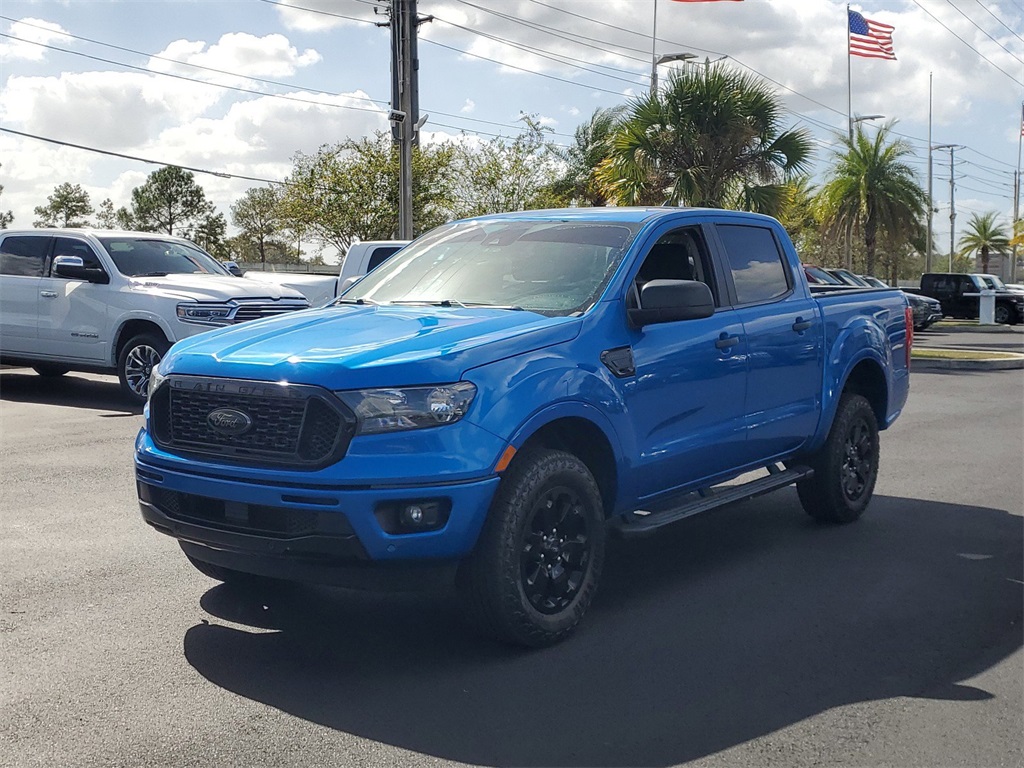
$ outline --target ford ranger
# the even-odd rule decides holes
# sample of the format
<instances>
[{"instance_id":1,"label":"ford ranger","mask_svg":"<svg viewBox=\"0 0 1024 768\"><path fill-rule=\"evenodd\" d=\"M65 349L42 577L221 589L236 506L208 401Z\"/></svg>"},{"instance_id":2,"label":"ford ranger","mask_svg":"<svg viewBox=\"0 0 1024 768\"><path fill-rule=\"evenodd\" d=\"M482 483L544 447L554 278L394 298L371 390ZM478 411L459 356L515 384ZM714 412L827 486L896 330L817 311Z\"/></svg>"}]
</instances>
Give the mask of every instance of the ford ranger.
<instances>
[{"instance_id":1,"label":"ford ranger","mask_svg":"<svg viewBox=\"0 0 1024 768\"><path fill-rule=\"evenodd\" d=\"M324 308L214 331L176 344L155 371L134 458L142 517L154 529L175 538L198 571L228 583L270 578L341 584L452 575L471 621L490 636L533 647L558 642L576 628L596 592L608 534L638 536L707 510L796 483L800 502L810 516L829 523L854 522L869 504L879 469L879 432L895 422L908 396L912 326L905 296L896 289L842 289L811 294L792 243L778 221L758 214L687 208L589 208L496 215L447 224L419 238Z\"/></svg>"}]
</instances>

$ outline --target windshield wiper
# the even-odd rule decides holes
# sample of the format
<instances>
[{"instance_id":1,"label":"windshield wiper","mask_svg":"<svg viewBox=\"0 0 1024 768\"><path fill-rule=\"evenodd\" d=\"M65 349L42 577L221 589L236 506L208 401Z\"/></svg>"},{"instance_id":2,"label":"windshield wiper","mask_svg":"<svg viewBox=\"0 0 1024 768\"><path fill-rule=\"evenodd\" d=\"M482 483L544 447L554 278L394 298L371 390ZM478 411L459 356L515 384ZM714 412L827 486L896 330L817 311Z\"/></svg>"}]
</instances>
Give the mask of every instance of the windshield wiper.
<instances>
[{"instance_id":1,"label":"windshield wiper","mask_svg":"<svg viewBox=\"0 0 1024 768\"><path fill-rule=\"evenodd\" d=\"M339 297L332 302L332 305L347 304L362 306L378 306L380 303L371 299L355 298L356 299Z\"/></svg>"},{"instance_id":2,"label":"windshield wiper","mask_svg":"<svg viewBox=\"0 0 1024 768\"><path fill-rule=\"evenodd\" d=\"M153 271L155 272L140 273L133 276L137 277L147 277L166 276L170 273L161 271Z\"/></svg>"},{"instance_id":3,"label":"windshield wiper","mask_svg":"<svg viewBox=\"0 0 1024 768\"><path fill-rule=\"evenodd\" d=\"M469 302L462 306L480 306L495 309L518 311L524 311L523 307L516 305L501 305L484 302Z\"/></svg>"}]
</instances>

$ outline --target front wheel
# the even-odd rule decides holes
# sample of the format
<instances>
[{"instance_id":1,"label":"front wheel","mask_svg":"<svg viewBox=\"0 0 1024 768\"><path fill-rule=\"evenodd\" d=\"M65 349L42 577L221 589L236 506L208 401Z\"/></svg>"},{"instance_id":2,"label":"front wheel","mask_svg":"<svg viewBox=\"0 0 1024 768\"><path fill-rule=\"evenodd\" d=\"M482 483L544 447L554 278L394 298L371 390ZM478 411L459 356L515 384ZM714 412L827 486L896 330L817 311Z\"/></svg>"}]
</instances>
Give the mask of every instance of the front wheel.
<instances>
[{"instance_id":1,"label":"front wheel","mask_svg":"<svg viewBox=\"0 0 1024 768\"><path fill-rule=\"evenodd\" d=\"M501 482L474 552L460 566L456 580L470 621L479 630L504 642L533 647L549 646L569 636L581 620L595 593L604 559L605 523L600 491L588 468L577 456L563 451L529 448L516 458Z\"/></svg>"},{"instance_id":2,"label":"front wheel","mask_svg":"<svg viewBox=\"0 0 1024 768\"><path fill-rule=\"evenodd\" d=\"M848 523L857 520L866 508L872 496L877 477L879 462L879 433L875 414L869 402L861 395L844 393L841 397L838 409L826 442L808 461L814 472L813 476L797 484L798 494L803 508L810 516L820 521L834 523Z\"/></svg>"},{"instance_id":3,"label":"front wheel","mask_svg":"<svg viewBox=\"0 0 1024 768\"><path fill-rule=\"evenodd\" d=\"M134 402L140 404L145 402L148 394L149 379L153 368L158 364L171 345L158 333L143 333L132 337L123 346L118 356L118 375L123 392Z\"/></svg>"}]
</instances>

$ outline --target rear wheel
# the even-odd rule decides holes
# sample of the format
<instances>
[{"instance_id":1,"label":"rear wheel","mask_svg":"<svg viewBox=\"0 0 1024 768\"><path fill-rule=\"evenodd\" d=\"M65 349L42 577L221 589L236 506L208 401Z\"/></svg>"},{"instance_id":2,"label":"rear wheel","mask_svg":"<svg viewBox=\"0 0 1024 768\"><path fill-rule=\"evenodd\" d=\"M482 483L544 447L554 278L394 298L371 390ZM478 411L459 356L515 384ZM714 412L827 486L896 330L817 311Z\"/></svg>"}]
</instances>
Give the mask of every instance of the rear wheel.
<instances>
[{"instance_id":1,"label":"rear wheel","mask_svg":"<svg viewBox=\"0 0 1024 768\"><path fill-rule=\"evenodd\" d=\"M536 449L521 453L507 471L499 487L474 553L461 564L456 580L470 621L482 632L509 643L535 647L551 645L570 635L585 613L595 593L603 563L605 539L605 522L599 488L585 464L577 456L563 451Z\"/></svg>"},{"instance_id":2,"label":"rear wheel","mask_svg":"<svg viewBox=\"0 0 1024 768\"><path fill-rule=\"evenodd\" d=\"M814 476L797 484L798 494L804 510L817 520L834 523L848 523L857 520L866 508L872 496L877 477L879 461L879 436L876 417L870 404L862 395L843 393L827 441L810 459L809 464L814 470Z\"/></svg>"},{"instance_id":3,"label":"rear wheel","mask_svg":"<svg viewBox=\"0 0 1024 768\"><path fill-rule=\"evenodd\" d=\"M153 368L157 365L171 345L162 335L151 332L135 335L125 343L118 356L118 374L123 392L133 401L140 404L145 402L148 392L149 378Z\"/></svg>"},{"instance_id":4,"label":"rear wheel","mask_svg":"<svg viewBox=\"0 0 1024 768\"><path fill-rule=\"evenodd\" d=\"M38 364L33 366L33 370L41 376L50 378L62 376L69 372L70 368L53 364Z\"/></svg>"}]
</instances>

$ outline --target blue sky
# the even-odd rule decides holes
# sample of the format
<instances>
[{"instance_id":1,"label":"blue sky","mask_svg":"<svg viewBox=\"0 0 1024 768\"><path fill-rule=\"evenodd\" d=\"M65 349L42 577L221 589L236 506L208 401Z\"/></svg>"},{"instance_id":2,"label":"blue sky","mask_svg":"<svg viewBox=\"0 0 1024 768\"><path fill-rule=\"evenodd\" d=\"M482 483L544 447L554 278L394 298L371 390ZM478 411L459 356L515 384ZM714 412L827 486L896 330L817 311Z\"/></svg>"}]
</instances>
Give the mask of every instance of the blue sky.
<instances>
[{"instance_id":1,"label":"blue sky","mask_svg":"<svg viewBox=\"0 0 1024 768\"><path fill-rule=\"evenodd\" d=\"M388 30L376 27L373 0L4 0L0 13L0 115L0 127L125 154L245 176L283 180L295 153L385 128L390 87ZM598 107L622 103L648 88L655 0L420 0L419 13L437 18L421 27L420 61L421 110L429 114L426 140L516 134L520 113L538 115L557 143L569 143L574 128ZM853 112L886 115L919 151L913 164L925 181L929 72L934 73L934 144L965 144L956 157L958 231L972 212L998 211L1009 218L1024 85L1024 13L1019 0L891 0L851 6L869 18L893 25L897 62L852 59ZM658 54L686 51L760 73L776 82L792 123L807 127L816 138L819 169L835 144L832 131L845 130L847 103L845 4L828 0L757 0L693 3L658 0ZM82 184L96 203L109 196L119 206L155 167L0 132L0 208L14 210L16 226L31 226L32 212L61 181ZM936 243L948 243L949 153L935 155ZM197 178L222 212L253 182L199 174Z\"/></svg>"}]
</instances>

